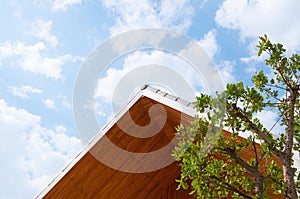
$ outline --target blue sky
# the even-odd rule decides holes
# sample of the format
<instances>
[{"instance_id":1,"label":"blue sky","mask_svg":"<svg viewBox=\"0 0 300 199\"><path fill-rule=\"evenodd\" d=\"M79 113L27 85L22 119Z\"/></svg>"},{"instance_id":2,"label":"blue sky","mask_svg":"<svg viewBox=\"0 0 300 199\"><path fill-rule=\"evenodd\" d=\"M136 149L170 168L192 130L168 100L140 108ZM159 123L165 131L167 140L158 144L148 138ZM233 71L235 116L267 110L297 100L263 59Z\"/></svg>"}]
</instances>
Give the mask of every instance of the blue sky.
<instances>
[{"instance_id":1,"label":"blue sky","mask_svg":"<svg viewBox=\"0 0 300 199\"><path fill-rule=\"evenodd\" d=\"M296 0L230 0L156 1L105 0L101 1L83 0L30 0L24 1L13 0L9 1L1 1L0 12L0 88L0 134L1 138L0 151L1 164L0 179L0 199L21 198L31 198L38 193L83 146L77 133L73 117L72 98L76 78L84 61L97 46L112 36L123 32L140 28L161 28L179 32L196 41L207 53L219 70L222 80L225 84L231 82L244 81L248 84L252 74L259 69L269 70L264 67L263 58L257 59L255 46L259 36L265 33L269 35L272 41L283 43L288 48L288 53L299 52L300 48L300 2ZM102 83L95 92L95 107L100 126L105 124L111 116L108 106L110 98L118 80L128 72L145 63L156 63L166 65L175 65L180 62L176 56L157 51L136 51L122 57L111 65L110 69L98 81ZM271 126L276 120L276 114L270 110L256 116L261 118L266 126ZM194 79L189 72L183 73L186 79Z\"/></svg>"}]
</instances>

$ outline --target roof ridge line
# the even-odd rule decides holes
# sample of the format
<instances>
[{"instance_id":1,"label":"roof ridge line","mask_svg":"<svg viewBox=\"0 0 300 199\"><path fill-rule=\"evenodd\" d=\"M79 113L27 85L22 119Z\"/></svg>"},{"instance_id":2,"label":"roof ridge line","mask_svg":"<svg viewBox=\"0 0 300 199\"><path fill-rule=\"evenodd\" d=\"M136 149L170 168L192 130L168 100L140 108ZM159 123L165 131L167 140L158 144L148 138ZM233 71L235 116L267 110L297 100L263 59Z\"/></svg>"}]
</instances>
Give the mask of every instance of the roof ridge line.
<instances>
[{"instance_id":1,"label":"roof ridge line","mask_svg":"<svg viewBox=\"0 0 300 199\"><path fill-rule=\"evenodd\" d=\"M159 89L148 85L149 84L144 84L140 89L140 91L149 91L153 93L153 94L157 94L161 96L177 102L178 102L183 105L189 108L194 108L194 106L193 102L188 101L184 99L179 96L176 96L167 92L165 92Z\"/></svg>"}]
</instances>

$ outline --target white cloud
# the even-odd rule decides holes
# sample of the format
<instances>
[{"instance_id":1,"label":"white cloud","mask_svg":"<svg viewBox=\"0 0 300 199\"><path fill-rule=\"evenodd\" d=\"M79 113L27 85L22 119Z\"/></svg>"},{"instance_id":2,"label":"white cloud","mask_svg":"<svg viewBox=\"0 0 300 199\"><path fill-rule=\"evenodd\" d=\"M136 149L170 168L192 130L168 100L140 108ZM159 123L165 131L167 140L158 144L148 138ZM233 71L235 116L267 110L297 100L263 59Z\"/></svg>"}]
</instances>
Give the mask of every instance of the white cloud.
<instances>
[{"instance_id":1,"label":"white cloud","mask_svg":"<svg viewBox=\"0 0 300 199\"><path fill-rule=\"evenodd\" d=\"M43 100L44 105L48 108L51 109L55 109L56 107L56 105L54 101L48 98L48 99Z\"/></svg>"},{"instance_id":2,"label":"white cloud","mask_svg":"<svg viewBox=\"0 0 300 199\"><path fill-rule=\"evenodd\" d=\"M107 104L103 103L100 103L104 101L99 102L101 101L97 101L95 102L87 102L84 104L84 108L90 111L95 111L96 115L101 117L107 119L108 115L112 115L111 116L113 115L108 113L109 111L111 111L106 109L110 107L106 107ZM106 93L106 97L105 95L104 100L108 101L108 97L111 97L112 94L110 93ZM105 94L101 91L100 93L98 89L98 94L102 95ZM109 95L111 96L108 96Z\"/></svg>"},{"instance_id":3,"label":"white cloud","mask_svg":"<svg viewBox=\"0 0 300 199\"><path fill-rule=\"evenodd\" d=\"M200 2L200 6L198 7L202 8L207 4L208 0L203 0Z\"/></svg>"},{"instance_id":4,"label":"white cloud","mask_svg":"<svg viewBox=\"0 0 300 199\"><path fill-rule=\"evenodd\" d=\"M263 110L255 115L254 117L259 119L260 121L264 126L267 130L270 130L273 127L273 128L271 132L276 135L283 132L284 130L284 128L280 126L280 122L278 123L276 123L278 119L278 114L270 110ZM277 124L274 127L272 126L275 124Z\"/></svg>"},{"instance_id":5,"label":"white cloud","mask_svg":"<svg viewBox=\"0 0 300 199\"><path fill-rule=\"evenodd\" d=\"M32 25L32 30L30 33L38 38L43 40L50 44L52 47L56 47L56 46L58 43L58 41L56 37L52 34L51 35L52 25L53 21L49 21L38 19L40 20L36 20Z\"/></svg>"},{"instance_id":6,"label":"white cloud","mask_svg":"<svg viewBox=\"0 0 300 199\"><path fill-rule=\"evenodd\" d=\"M63 11L67 10L67 8L73 5L80 4L81 4L81 0L55 0L52 5L52 9L56 11Z\"/></svg>"},{"instance_id":7,"label":"white cloud","mask_svg":"<svg viewBox=\"0 0 300 199\"><path fill-rule=\"evenodd\" d=\"M54 176L78 151L82 146L79 139L68 135L65 127L61 125L57 126L54 130L41 126L40 122L41 120L40 116L34 115L23 109L18 109L14 107L7 105L5 101L0 98L0 124L1 128L0 135L1 139L0 150L0 158L5 161L1 161L0 181L1 187L0 198L32 198L41 191ZM16 185L23 185L18 187L18 191L16 191Z\"/></svg>"},{"instance_id":8,"label":"white cloud","mask_svg":"<svg viewBox=\"0 0 300 199\"><path fill-rule=\"evenodd\" d=\"M257 68L254 66L250 66L246 68L245 71L247 73L253 73L257 72Z\"/></svg>"},{"instance_id":9,"label":"white cloud","mask_svg":"<svg viewBox=\"0 0 300 199\"><path fill-rule=\"evenodd\" d=\"M264 61L265 59L266 61L266 57L265 55L267 54L263 53L259 58L257 54L258 53L250 53L250 56L248 57L244 57L240 58L241 62L245 63L245 64L249 65L249 68L245 70L247 71L250 71L251 72L254 67L255 69L255 66L256 64Z\"/></svg>"},{"instance_id":10,"label":"white cloud","mask_svg":"<svg viewBox=\"0 0 300 199\"><path fill-rule=\"evenodd\" d=\"M57 97L60 99L63 106L69 109L72 109L72 105L68 100L66 96L60 95Z\"/></svg>"},{"instance_id":11,"label":"white cloud","mask_svg":"<svg viewBox=\"0 0 300 199\"><path fill-rule=\"evenodd\" d=\"M225 85L229 83L234 83L236 80L232 73L233 73L234 67L236 64L235 62L229 61L224 61L220 63L216 66L218 68L219 76L222 80L223 84Z\"/></svg>"},{"instance_id":12,"label":"white cloud","mask_svg":"<svg viewBox=\"0 0 300 199\"><path fill-rule=\"evenodd\" d=\"M15 96L18 96L22 98L30 98L29 94L35 94L42 93L42 90L35 88L32 87L28 85L23 85L20 87L15 87L13 86L9 88L10 93Z\"/></svg>"},{"instance_id":13,"label":"white cloud","mask_svg":"<svg viewBox=\"0 0 300 199\"><path fill-rule=\"evenodd\" d=\"M205 76L207 67L211 67L212 62L210 58L215 56L219 49L215 36L216 36L216 30L210 30L200 41L192 43L199 46L208 53L207 54L202 51L198 53L199 49L193 48L196 46L187 46L176 55L157 50L149 51L151 52L137 51L128 55L125 59L121 68L109 68L106 73L98 82L98 86L95 93L95 98L100 98L106 102L110 102L113 96L112 96L115 91L116 87L121 80L127 78L128 83L132 84L135 80L139 81L142 76L145 80L148 78L153 80L160 77L169 83L162 85L168 87L170 93L176 90L171 86L179 87L185 83L189 85L195 91L209 92L211 82L215 78L219 78L217 69L219 68L220 76L222 76L225 83L234 81L234 78L231 74L233 67L233 63L229 62L225 62L214 68L215 69L209 68L213 77L209 78ZM167 73L163 73L164 69L151 73L146 79L145 74L133 74L138 73L138 68L151 64L160 65L164 67L169 67L175 74ZM201 64L201 68L196 69L189 63L184 60L183 57L192 57L201 62L195 64ZM194 101L194 96L190 97L186 96L182 93L171 93L179 96L186 97L186 100ZM119 101L127 102L129 96L122 96L128 98ZM177 78L175 72L183 79L180 80ZM164 83L162 81L154 83ZM128 77L132 78L129 81ZM203 56L200 60L199 57ZM143 73L145 71L139 71ZM135 86L141 86L140 84Z\"/></svg>"},{"instance_id":14,"label":"white cloud","mask_svg":"<svg viewBox=\"0 0 300 199\"><path fill-rule=\"evenodd\" d=\"M140 82L144 80L147 83L152 80L152 83L160 83L167 88L170 92L179 91L181 87L187 84L192 88L194 88L202 83L201 78L197 73L192 66L179 57L162 51L154 50L156 51L148 52L137 51L129 55L124 61L123 68L119 69L113 68L109 68L105 76L101 78L98 82L98 86L95 93L95 98L100 98L100 97L108 102L112 99L113 95L118 84L122 79L126 81L121 83L126 83L128 87L133 86L135 88L128 88L132 91L137 88L134 86L143 86L141 85L135 85L135 82ZM146 74L145 70L148 70L145 66L151 64L160 65L162 70L149 70L147 74ZM182 96L186 97L186 100L194 100L193 96L184 95L181 93L171 93L173 94ZM125 98L119 101L127 102L130 96L121 96ZM167 71L169 73L163 73ZM137 69L142 68L139 70Z\"/></svg>"},{"instance_id":15,"label":"white cloud","mask_svg":"<svg viewBox=\"0 0 300 199\"><path fill-rule=\"evenodd\" d=\"M70 61L74 61L81 60L81 58L76 57L69 55L65 55L54 57L49 57L44 55L47 51L45 44L41 42L31 45L26 45L21 42L12 43L14 42L6 42L0 45L0 64L3 59L8 58L17 58L12 64L17 66L26 71L28 71L45 76L45 77L57 79L63 79L62 71L62 67L65 62Z\"/></svg>"},{"instance_id":16,"label":"white cloud","mask_svg":"<svg viewBox=\"0 0 300 199\"><path fill-rule=\"evenodd\" d=\"M193 7L190 4L190 2L185 0L171 1L164 0L160 2L157 2L145 0L136 1L120 0L105 0L101 3L111 12L116 15L116 23L110 30L112 34L117 34L121 32L138 28L150 27L161 28L170 28L179 31L186 31L190 26L192 22L192 18L194 11Z\"/></svg>"},{"instance_id":17,"label":"white cloud","mask_svg":"<svg viewBox=\"0 0 300 199\"><path fill-rule=\"evenodd\" d=\"M199 41L198 42L198 43L206 52L211 59L213 59L213 58L219 50L219 47L216 40L216 30L210 30L209 32L205 34L203 38Z\"/></svg>"},{"instance_id":18,"label":"white cloud","mask_svg":"<svg viewBox=\"0 0 300 199\"><path fill-rule=\"evenodd\" d=\"M252 40L248 46L248 48L250 55L249 57L244 57L240 58L241 61L249 66L249 69L245 69L251 71L250 67L251 68L254 68L257 64L262 62L267 59L267 55L266 53L262 53L262 55L258 57L257 52L258 52L257 45L259 40L258 37Z\"/></svg>"},{"instance_id":19,"label":"white cloud","mask_svg":"<svg viewBox=\"0 0 300 199\"><path fill-rule=\"evenodd\" d=\"M230 29L239 30L241 39L243 40L248 38L253 39L257 39L259 35L268 34L274 42L279 42L285 44L291 52L300 48L300 13L298 9L300 5L300 1L296 0L288 0L284 1L278 0L242 0L238 1L234 0L225 0L219 9L216 13L215 20L222 27Z\"/></svg>"},{"instance_id":20,"label":"white cloud","mask_svg":"<svg viewBox=\"0 0 300 199\"><path fill-rule=\"evenodd\" d=\"M198 42L192 42L183 49L179 53L185 57L188 57L189 61L196 65L199 71L201 72L202 76L201 80L205 80L201 84L206 86L202 86L201 92L205 92L205 93L214 95L216 91L224 91L224 86L221 80L222 79L222 75L226 75L223 80L226 82L230 81L234 78L229 73L233 71L233 67L230 66L231 61L225 61L218 65L214 65L213 59L220 49L216 39L216 30L212 29L201 38ZM195 81L199 81L199 78L194 80ZM198 47L202 47L202 49ZM189 78L189 76L186 77Z\"/></svg>"}]
</instances>

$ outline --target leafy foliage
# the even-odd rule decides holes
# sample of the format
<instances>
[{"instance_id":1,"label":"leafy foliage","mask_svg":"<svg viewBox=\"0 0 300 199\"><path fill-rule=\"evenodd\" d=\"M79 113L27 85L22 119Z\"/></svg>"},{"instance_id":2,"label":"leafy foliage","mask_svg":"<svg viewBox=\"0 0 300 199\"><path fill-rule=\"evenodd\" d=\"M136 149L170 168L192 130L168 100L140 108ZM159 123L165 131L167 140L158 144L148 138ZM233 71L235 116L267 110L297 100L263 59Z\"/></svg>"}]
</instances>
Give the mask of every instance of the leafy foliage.
<instances>
[{"instance_id":1,"label":"leafy foliage","mask_svg":"<svg viewBox=\"0 0 300 199\"><path fill-rule=\"evenodd\" d=\"M293 150L300 150L300 97L299 93L300 87L300 55L294 54L288 58L284 56L285 50L281 44L272 44L266 35L261 37L258 46L258 56L265 52L270 56L266 61L266 65L270 66L272 73L267 76L263 71L259 71L252 77L253 87L246 86L241 82L227 85L226 90L215 97L203 94L197 97L195 107L199 114L189 126L181 126L177 128L177 133L180 137L180 141L172 155L180 162L181 170L181 177L177 180L179 188L192 190L190 194L200 198L220 198L229 196L233 198L270 198L275 195L279 194L287 198L297 199L296 187L300 187L300 176L295 179L296 171L293 167ZM267 129L259 120L256 115L264 110L270 110L277 113L278 119L271 129ZM276 134L272 131L276 125L282 126L282 132ZM223 130L227 129L230 133Z\"/></svg>"}]
</instances>

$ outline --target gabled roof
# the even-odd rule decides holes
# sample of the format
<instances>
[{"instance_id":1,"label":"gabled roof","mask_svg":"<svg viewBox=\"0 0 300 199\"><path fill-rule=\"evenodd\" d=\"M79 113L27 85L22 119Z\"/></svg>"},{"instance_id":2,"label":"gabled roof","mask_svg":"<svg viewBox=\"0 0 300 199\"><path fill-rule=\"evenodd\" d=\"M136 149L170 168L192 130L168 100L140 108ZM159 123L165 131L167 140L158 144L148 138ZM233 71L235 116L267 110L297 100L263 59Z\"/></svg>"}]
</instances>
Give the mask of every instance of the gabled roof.
<instances>
[{"instance_id":1,"label":"gabled roof","mask_svg":"<svg viewBox=\"0 0 300 199\"><path fill-rule=\"evenodd\" d=\"M54 179L36 198L99 198L110 199L153 198L157 199L162 198L182 199L191 197L186 190L175 191L176 187L175 179L179 178L180 170L178 163L174 162L171 156L172 150L176 144L175 133L175 127L181 123L186 123L192 119L195 113L192 104L179 98L154 88L145 85L120 112L116 115L114 120L101 129L95 136L71 162ZM151 124L149 113L151 114L151 119L155 120L165 114L167 116L163 125L155 135L146 135L142 138L127 134L118 124L122 124L126 126L133 132L141 127L146 126L150 128L157 128L154 122ZM149 112L150 108L154 105L159 105L164 108L165 112L164 114L161 109L153 109ZM130 123L128 113L137 125L128 126ZM150 156L158 152L159 156L156 155Z\"/></svg>"}]
</instances>

